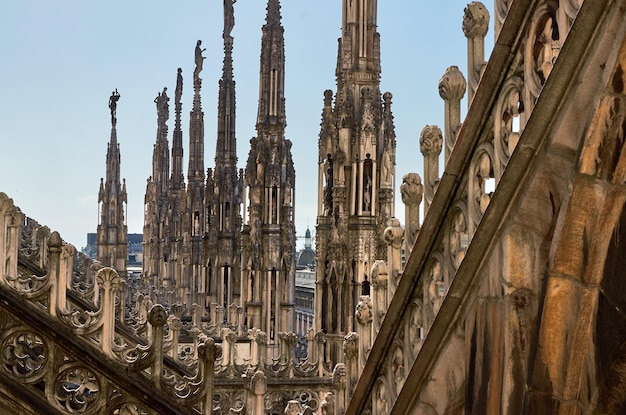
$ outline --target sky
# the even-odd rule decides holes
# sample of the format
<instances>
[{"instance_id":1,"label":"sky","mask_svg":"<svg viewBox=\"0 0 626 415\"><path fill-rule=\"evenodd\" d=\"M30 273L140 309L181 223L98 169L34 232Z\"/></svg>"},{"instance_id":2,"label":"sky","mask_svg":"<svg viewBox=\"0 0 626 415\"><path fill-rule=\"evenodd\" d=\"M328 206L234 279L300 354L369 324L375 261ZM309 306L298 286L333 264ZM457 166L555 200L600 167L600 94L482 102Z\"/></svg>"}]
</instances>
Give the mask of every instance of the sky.
<instances>
[{"instance_id":1,"label":"sky","mask_svg":"<svg viewBox=\"0 0 626 415\"><path fill-rule=\"evenodd\" d=\"M143 232L143 205L147 179L151 174L152 151L156 139L157 117L154 99L164 86L174 92L177 67L183 68L184 84L182 117L184 156L183 170L186 175L188 151L188 116L191 109L195 43L199 38L206 49L201 89L205 128L205 168L214 167L218 85L223 61L223 0L118 0L96 1L74 0L22 0L1 2L0 11L4 21L0 28L0 90L5 98L0 101L0 191L6 193L26 215L59 232L62 238L80 248L86 245L86 233L95 232L98 224L98 192L101 178L106 175L106 152L111 126L108 98L116 88L121 96L117 108L117 135L121 153L121 176L126 179L128 196L127 221L129 234ZM419 133L426 124L436 124L443 128L444 104L437 92L438 82L448 66L456 65L467 74L467 41L460 26L467 0L378 0L378 31L381 37L381 92L391 91L397 141L397 188L406 172L423 173L422 155L419 151ZM281 0L282 21L285 32L285 89L287 120L286 137L291 140L296 174L295 220L297 237L303 237L307 227L314 231L317 214L317 146L325 89L336 91L335 75L337 40L341 35L341 0ZM237 0L235 6L234 49L233 53L237 111L236 130L239 167L245 167L257 113L261 28L265 21L266 0ZM396 216L404 223L404 208L396 188ZM493 23L486 40L486 58L490 53L493 43ZM170 144L174 118L172 100L168 137ZM486 5L493 16L493 3Z\"/></svg>"}]
</instances>

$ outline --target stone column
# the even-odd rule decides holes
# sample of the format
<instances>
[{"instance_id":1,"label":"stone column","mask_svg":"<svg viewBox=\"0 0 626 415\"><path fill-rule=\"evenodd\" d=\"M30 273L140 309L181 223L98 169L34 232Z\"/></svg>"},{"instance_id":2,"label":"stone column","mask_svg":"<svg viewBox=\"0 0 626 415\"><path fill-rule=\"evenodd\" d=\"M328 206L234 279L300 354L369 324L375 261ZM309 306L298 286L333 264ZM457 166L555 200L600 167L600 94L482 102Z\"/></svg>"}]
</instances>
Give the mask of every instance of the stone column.
<instances>
[{"instance_id":1,"label":"stone column","mask_svg":"<svg viewBox=\"0 0 626 415\"><path fill-rule=\"evenodd\" d=\"M468 41L468 78L469 82L468 95L468 106L470 105L477 88L485 62L484 57L484 39L488 31L489 21L490 16L485 6L479 2L475 1L468 4L465 10L462 26L463 31Z\"/></svg>"},{"instance_id":2,"label":"stone column","mask_svg":"<svg viewBox=\"0 0 626 415\"><path fill-rule=\"evenodd\" d=\"M467 84L465 79L462 73L457 66L451 66L447 68L445 73L439 82L438 88L440 97L444 100L444 128L445 144L444 159L446 164L456 140L456 135L461 125L461 117L460 102L464 95Z\"/></svg>"},{"instance_id":3,"label":"stone column","mask_svg":"<svg viewBox=\"0 0 626 415\"><path fill-rule=\"evenodd\" d=\"M439 181L439 158L442 148L443 140L442 133L439 127L435 125L426 125L422 130L420 136L420 150L424 157L424 192L425 198L424 211L424 215L426 215L431 203Z\"/></svg>"}]
</instances>

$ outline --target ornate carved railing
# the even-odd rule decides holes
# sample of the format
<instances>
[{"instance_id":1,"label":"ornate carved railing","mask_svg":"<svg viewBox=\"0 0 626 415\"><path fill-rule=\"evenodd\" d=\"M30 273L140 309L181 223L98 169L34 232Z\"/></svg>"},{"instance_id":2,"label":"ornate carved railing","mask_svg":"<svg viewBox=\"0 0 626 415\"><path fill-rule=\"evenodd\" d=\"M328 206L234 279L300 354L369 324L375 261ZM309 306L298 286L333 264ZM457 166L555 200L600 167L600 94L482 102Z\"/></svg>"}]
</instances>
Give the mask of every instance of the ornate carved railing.
<instances>
[{"instance_id":1,"label":"ornate carved railing","mask_svg":"<svg viewBox=\"0 0 626 415\"><path fill-rule=\"evenodd\" d=\"M346 376L341 367L334 375L324 365L325 335L310 331L307 341L309 353L306 359L297 361L295 353L297 338L294 333L278 333L278 344L269 344L266 333L244 326L241 307L233 306L227 310L213 305L206 322L199 307L194 304L190 321L184 321L182 306L174 304L169 311L152 301L150 288L138 281L128 284L111 268L104 267L80 253L71 245L64 243L59 235L24 215L4 193L0 193L0 344L2 359L0 370L0 389L21 412L122 414L131 413L209 414L283 412L288 400L294 400L305 411L316 411L345 402ZM230 312L233 324L224 322L224 312Z\"/></svg>"}]
</instances>

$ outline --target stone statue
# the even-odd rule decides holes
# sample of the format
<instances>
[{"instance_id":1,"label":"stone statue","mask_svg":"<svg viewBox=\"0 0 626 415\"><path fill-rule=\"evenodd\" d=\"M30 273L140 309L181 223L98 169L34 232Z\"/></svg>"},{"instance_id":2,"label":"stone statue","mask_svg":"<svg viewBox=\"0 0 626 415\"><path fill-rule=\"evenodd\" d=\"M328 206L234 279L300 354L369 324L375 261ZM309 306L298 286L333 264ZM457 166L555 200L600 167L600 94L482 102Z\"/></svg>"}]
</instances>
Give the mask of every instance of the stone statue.
<instances>
[{"instance_id":1,"label":"stone statue","mask_svg":"<svg viewBox=\"0 0 626 415\"><path fill-rule=\"evenodd\" d=\"M120 98L120 94L118 92L116 88L115 90L110 97L109 102L109 106L111 113L111 119L112 125L114 125L115 127L116 121L116 112L117 102Z\"/></svg>"},{"instance_id":2,"label":"stone statue","mask_svg":"<svg viewBox=\"0 0 626 415\"><path fill-rule=\"evenodd\" d=\"M194 86L199 85L200 81L199 75L202 70L203 65L203 61L205 58L202 54L207 48L201 49L202 40L198 40L195 48L195 59L194 82Z\"/></svg>"},{"instance_id":3,"label":"stone statue","mask_svg":"<svg viewBox=\"0 0 626 415\"><path fill-rule=\"evenodd\" d=\"M223 37L225 41L228 37L232 42L232 39L231 33L235 23L233 6L235 2L236 4L236 0L224 0L224 28Z\"/></svg>"},{"instance_id":4,"label":"stone statue","mask_svg":"<svg viewBox=\"0 0 626 415\"><path fill-rule=\"evenodd\" d=\"M168 105L169 98L167 95L167 89L168 88L164 87L163 92L158 94L154 101L156 103L158 124L159 126L163 126L169 117L169 103Z\"/></svg>"},{"instance_id":5,"label":"stone statue","mask_svg":"<svg viewBox=\"0 0 626 415\"><path fill-rule=\"evenodd\" d=\"M183 89L183 87L182 68L178 68L177 76L177 80L175 92L175 104L179 104L181 101Z\"/></svg>"}]
</instances>

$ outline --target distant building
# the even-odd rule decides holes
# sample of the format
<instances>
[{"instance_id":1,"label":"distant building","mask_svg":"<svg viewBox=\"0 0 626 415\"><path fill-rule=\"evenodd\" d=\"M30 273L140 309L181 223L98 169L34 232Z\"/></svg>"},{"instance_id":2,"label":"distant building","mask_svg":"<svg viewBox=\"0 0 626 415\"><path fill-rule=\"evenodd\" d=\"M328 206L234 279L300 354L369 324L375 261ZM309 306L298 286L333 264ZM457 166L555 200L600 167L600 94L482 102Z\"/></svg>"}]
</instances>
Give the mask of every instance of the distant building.
<instances>
[{"instance_id":1,"label":"distant building","mask_svg":"<svg viewBox=\"0 0 626 415\"><path fill-rule=\"evenodd\" d=\"M142 247L143 239L143 234L139 233L135 233L131 234L128 234L128 247L127 270L130 272L141 272L143 261L143 251ZM97 256L97 233L87 233L87 245L82 249L82 253L95 260Z\"/></svg>"}]
</instances>

